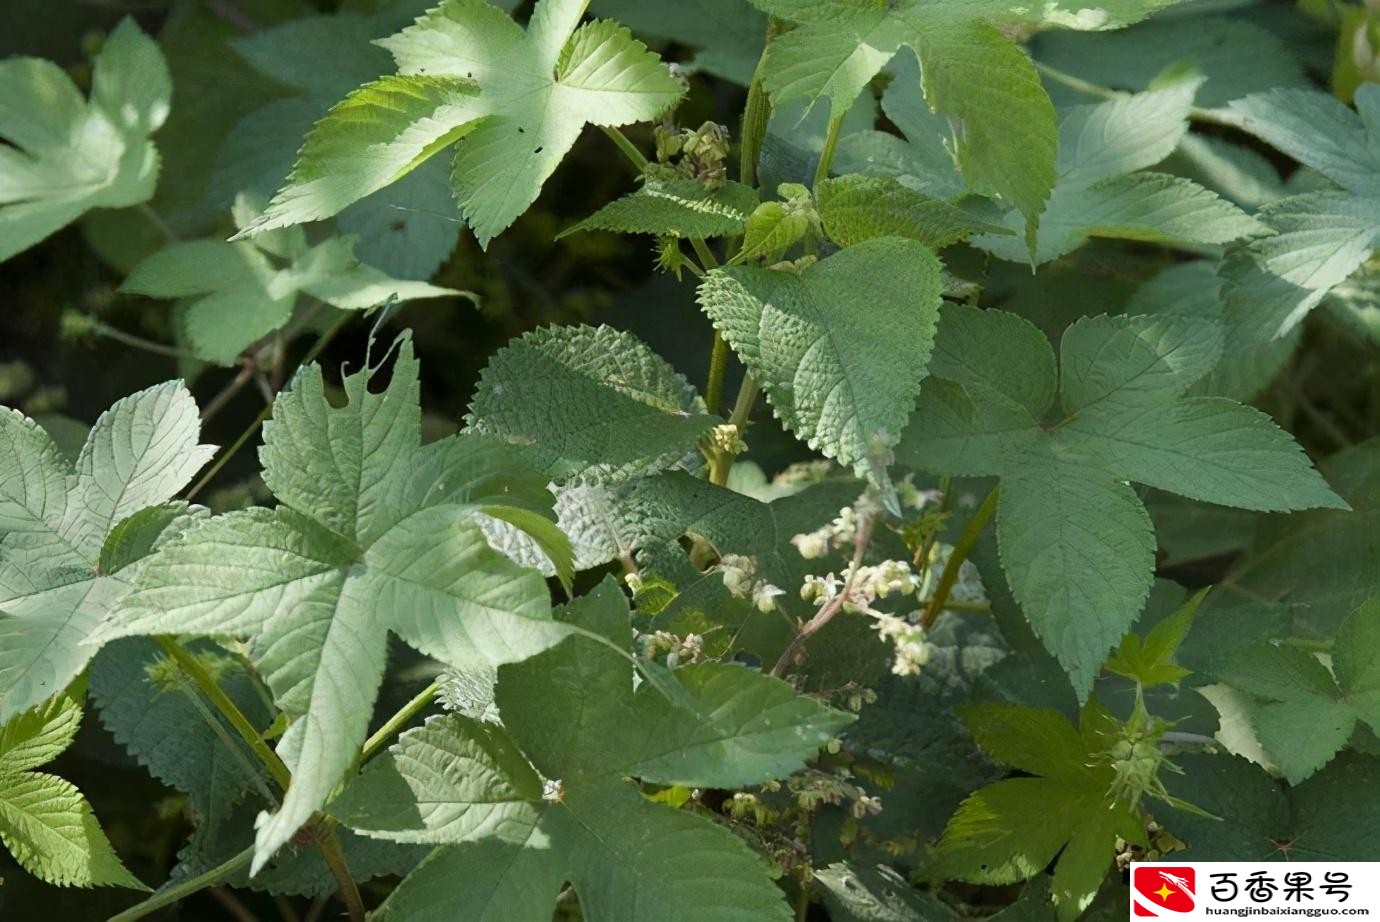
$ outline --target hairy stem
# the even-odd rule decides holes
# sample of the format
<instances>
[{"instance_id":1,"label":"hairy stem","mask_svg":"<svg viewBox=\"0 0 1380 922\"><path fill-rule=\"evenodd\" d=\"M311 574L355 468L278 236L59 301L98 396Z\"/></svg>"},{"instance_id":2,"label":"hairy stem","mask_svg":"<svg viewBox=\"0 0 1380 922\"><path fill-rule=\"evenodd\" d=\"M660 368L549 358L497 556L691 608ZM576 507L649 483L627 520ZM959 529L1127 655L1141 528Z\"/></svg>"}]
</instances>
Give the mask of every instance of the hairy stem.
<instances>
[{"instance_id":1,"label":"hairy stem","mask_svg":"<svg viewBox=\"0 0 1380 922\"><path fill-rule=\"evenodd\" d=\"M771 112L771 103L763 85L768 47L781 28L779 22L774 17L768 20L764 47L752 76L741 123L739 181L745 185L754 186L757 181L757 165Z\"/></svg>"},{"instance_id":2,"label":"hairy stem","mask_svg":"<svg viewBox=\"0 0 1380 922\"><path fill-rule=\"evenodd\" d=\"M615 127L602 127L602 130L636 168L639 174L644 172L648 164L648 160L622 131Z\"/></svg>"},{"instance_id":3,"label":"hairy stem","mask_svg":"<svg viewBox=\"0 0 1380 922\"><path fill-rule=\"evenodd\" d=\"M345 906L351 922L365 922L366 912L360 893L350 871L341 845L335 830L335 824L330 818L318 814L313 820L310 827L311 834L338 886L338 895Z\"/></svg>"},{"instance_id":4,"label":"hairy stem","mask_svg":"<svg viewBox=\"0 0 1380 922\"><path fill-rule=\"evenodd\" d=\"M961 566L968 557L979 538L983 529L994 513L999 499L999 487L994 487L987 495L973 515L952 550L935 591L924 611L919 623L923 629L929 630L945 607L949 596L958 577Z\"/></svg>"},{"instance_id":5,"label":"hairy stem","mask_svg":"<svg viewBox=\"0 0 1380 922\"><path fill-rule=\"evenodd\" d=\"M166 654L170 656L237 732L268 771L280 788L286 790L291 780L290 771L278 756L266 743L259 732L196 657L179 644L173 637L163 635L156 637L156 643Z\"/></svg>"},{"instance_id":6,"label":"hairy stem","mask_svg":"<svg viewBox=\"0 0 1380 922\"><path fill-rule=\"evenodd\" d=\"M177 359L196 359L194 355L189 352L132 334L99 320L91 318L91 330L98 335L146 352Z\"/></svg>"},{"instance_id":7,"label":"hairy stem","mask_svg":"<svg viewBox=\"0 0 1380 922\"><path fill-rule=\"evenodd\" d=\"M719 332L715 329L710 361L705 402L707 411L712 414L717 414L721 406L728 362L729 349L726 341Z\"/></svg>"},{"instance_id":8,"label":"hairy stem","mask_svg":"<svg viewBox=\"0 0 1380 922\"><path fill-rule=\"evenodd\" d=\"M213 868L200 874L161 889L140 903L110 917L106 922L135 922L164 908L175 904L189 896L228 878L250 864L255 849L250 846Z\"/></svg>"},{"instance_id":9,"label":"hairy stem","mask_svg":"<svg viewBox=\"0 0 1380 922\"><path fill-rule=\"evenodd\" d=\"M816 169L813 180L812 188L817 190L820 184L829 177L838 142L840 137L843 120L843 113L832 114L829 120L825 140Z\"/></svg>"},{"instance_id":10,"label":"hairy stem","mask_svg":"<svg viewBox=\"0 0 1380 922\"><path fill-rule=\"evenodd\" d=\"M1088 81L1036 60L1033 64L1041 74L1053 81L1085 94L1111 100L1124 98L1132 94ZM1238 128L1243 126L1242 118L1232 113L1218 110L1195 107L1189 109L1190 120Z\"/></svg>"},{"instance_id":11,"label":"hairy stem","mask_svg":"<svg viewBox=\"0 0 1380 922\"><path fill-rule=\"evenodd\" d=\"M747 420L756 401L760 389L750 374L745 374L728 423L737 430L740 440L745 430ZM737 452L728 448L717 449L710 463L710 480L718 486L725 485Z\"/></svg>"},{"instance_id":12,"label":"hairy stem","mask_svg":"<svg viewBox=\"0 0 1380 922\"><path fill-rule=\"evenodd\" d=\"M440 681L434 681L410 700L367 740L362 749L357 763L362 764L370 759L427 706L436 698L440 690Z\"/></svg>"},{"instance_id":13,"label":"hairy stem","mask_svg":"<svg viewBox=\"0 0 1380 922\"><path fill-rule=\"evenodd\" d=\"M702 265L707 271L718 267L719 263L715 256L706 243L702 238L689 238L692 249L700 260Z\"/></svg>"},{"instance_id":14,"label":"hairy stem","mask_svg":"<svg viewBox=\"0 0 1380 922\"><path fill-rule=\"evenodd\" d=\"M165 239L169 243L178 243L180 239L177 234L165 220L149 203L145 202L134 207Z\"/></svg>"},{"instance_id":15,"label":"hairy stem","mask_svg":"<svg viewBox=\"0 0 1380 922\"><path fill-rule=\"evenodd\" d=\"M238 922L258 922L257 917L234 894L229 888L223 885L217 885L210 888L209 893L221 906L224 910Z\"/></svg>"}]
</instances>

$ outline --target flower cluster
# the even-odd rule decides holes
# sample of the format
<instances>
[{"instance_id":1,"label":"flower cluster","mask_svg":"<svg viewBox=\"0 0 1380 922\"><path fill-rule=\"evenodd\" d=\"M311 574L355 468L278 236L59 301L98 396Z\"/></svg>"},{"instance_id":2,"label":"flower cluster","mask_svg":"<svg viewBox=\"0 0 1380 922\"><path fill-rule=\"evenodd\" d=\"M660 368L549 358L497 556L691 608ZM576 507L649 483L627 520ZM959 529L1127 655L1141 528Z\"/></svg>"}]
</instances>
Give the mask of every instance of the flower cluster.
<instances>
[{"instance_id":1,"label":"flower cluster","mask_svg":"<svg viewBox=\"0 0 1380 922\"><path fill-rule=\"evenodd\" d=\"M739 598L747 598L760 613L769 613L775 610L777 598L785 595L785 591L763 579L755 578L757 564L753 558L739 555L724 555L719 561L716 568L721 574L725 586L732 595Z\"/></svg>"}]
</instances>

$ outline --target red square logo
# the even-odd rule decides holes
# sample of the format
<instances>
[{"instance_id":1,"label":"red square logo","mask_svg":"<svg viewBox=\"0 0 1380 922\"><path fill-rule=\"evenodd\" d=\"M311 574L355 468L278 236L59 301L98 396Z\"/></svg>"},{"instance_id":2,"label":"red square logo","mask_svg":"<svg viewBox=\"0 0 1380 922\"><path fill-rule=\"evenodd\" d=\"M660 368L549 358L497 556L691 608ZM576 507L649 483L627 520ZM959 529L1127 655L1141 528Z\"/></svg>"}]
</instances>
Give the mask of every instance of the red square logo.
<instances>
[{"instance_id":1,"label":"red square logo","mask_svg":"<svg viewBox=\"0 0 1380 922\"><path fill-rule=\"evenodd\" d=\"M1192 912L1195 907L1195 870L1190 867L1159 865L1143 865L1135 867L1132 883L1132 894L1133 914L1140 917L1171 918L1179 914Z\"/></svg>"}]
</instances>

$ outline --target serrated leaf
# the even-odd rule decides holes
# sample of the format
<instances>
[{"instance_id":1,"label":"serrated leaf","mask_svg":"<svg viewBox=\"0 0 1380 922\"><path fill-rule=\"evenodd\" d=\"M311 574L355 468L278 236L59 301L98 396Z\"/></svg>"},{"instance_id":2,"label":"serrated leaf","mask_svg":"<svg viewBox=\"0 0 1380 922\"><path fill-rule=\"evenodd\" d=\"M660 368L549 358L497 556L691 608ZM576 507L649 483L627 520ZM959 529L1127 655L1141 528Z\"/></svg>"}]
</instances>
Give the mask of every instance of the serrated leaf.
<instances>
[{"instance_id":1,"label":"serrated leaf","mask_svg":"<svg viewBox=\"0 0 1380 922\"><path fill-rule=\"evenodd\" d=\"M389 386L377 393L368 387L378 368L367 366L344 379L348 404L335 408L325 400L320 366L306 367L276 401L262 451L265 481L284 505L229 513L185 533L144 562L134 592L104 627L103 637L169 633L249 636L253 658L281 709L294 719L276 748L294 775L281 808L258 823L254 869L256 873L323 803L347 771L365 735L384 666L390 630L426 654L455 667L498 664L557 643L569 630L550 620L548 591L540 575L510 562L488 546L473 513L498 506L521 505L551 512L541 477L500 446L466 435L419 446L418 370L410 339L402 337Z\"/></svg>"},{"instance_id":2,"label":"serrated leaf","mask_svg":"<svg viewBox=\"0 0 1380 922\"><path fill-rule=\"evenodd\" d=\"M514 340L497 352L483 372L466 420L467 431L501 438L513 444L549 477L559 481L572 479L615 480L672 466L693 452L698 438L718 420L704 412L703 403L683 376L633 336L608 326L545 327Z\"/></svg>"},{"instance_id":3,"label":"serrated leaf","mask_svg":"<svg viewBox=\"0 0 1380 922\"><path fill-rule=\"evenodd\" d=\"M699 288L699 303L763 389L786 428L805 442L865 475L873 458L896 443L923 378L935 329L942 290L941 267L933 252L912 241L888 237L870 240L830 256L800 272L734 267L712 271ZM895 345L899 340L907 345L898 355Z\"/></svg>"},{"instance_id":4,"label":"serrated leaf","mask_svg":"<svg viewBox=\"0 0 1380 922\"><path fill-rule=\"evenodd\" d=\"M126 575L101 570L100 556L108 538L125 518L171 498L209 458L215 448L196 444L200 421L194 400L181 382L167 382L117 401L94 425L73 469L38 425L13 410L0 409L0 605L0 719L6 719L41 702L72 681L97 650L86 643L105 615L128 590Z\"/></svg>"},{"instance_id":5,"label":"serrated leaf","mask_svg":"<svg viewBox=\"0 0 1380 922\"><path fill-rule=\"evenodd\" d=\"M341 310L365 310L387 302L460 295L475 299L472 294L417 281L397 280L359 261L354 255L355 240L348 237L330 237L310 248L299 233L291 239L286 250L275 252L275 240L262 238L235 243L218 240L175 242L136 264L120 288L124 291L156 298L190 298L180 314L187 339L198 358L224 365L232 365L243 350L289 321L300 295L309 295ZM287 257L283 266L271 257Z\"/></svg>"},{"instance_id":6,"label":"serrated leaf","mask_svg":"<svg viewBox=\"0 0 1380 922\"><path fill-rule=\"evenodd\" d=\"M1155 624L1143 639L1133 632L1124 637L1117 652L1106 664L1107 670L1134 680L1144 689L1163 684L1176 684L1192 671L1173 663L1173 657L1187 636L1199 605L1208 592L1203 589L1191 598L1174 613Z\"/></svg>"},{"instance_id":7,"label":"serrated leaf","mask_svg":"<svg viewBox=\"0 0 1380 922\"><path fill-rule=\"evenodd\" d=\"M950 878L978 883L1009 884L1036 876L1055 859L1054 896L1061 922L1074 920L1091 901L1110 868L1118 836L1141 840L1140 819L1132 810L1109 799L1114 770L1088 750L1084 736L1056 712L1002 705L979 705L959 710L979 745L995 758L1034 775L1007 779L982 788L968 797L950 820L938 845L937 860L940 872Z\"/></svg>"},{"instance_id":8,"label":"serrated leaf","mask_svg":"<svg viewBox=\"0 0 1380 922\"><path fill-rule=\"evenodd\" d=\"M794 770L851 717L799 697L783 682L742 667L710 664L674 673L667 678L678 690L675 703L649 682L634 691L631 665L614 650L582 636L518 665L500 668L497 695L504 728L482 727L453 714L403 736L386 760L370 766L337 806L346 821L372 835L446 844L402 883L381 910L383 918L427 919L463 915L475 919L538 919L549 915L561 883L571 880L587 917L595 921L637 917L641 906L657 905L658 916L673 919L789 918L780 896L741 841L705 820L645 800L624 782L625 775L656 782L711 786L756 783ZM594 634L626 638L630 611L618 586L608 578L593 593L568 605L562 616ZM560 793L543 799L542 785L528 760ZM456 770L471 762L478 771Z\"/></svg>"},{"instance_id":9,"label":"serrated leaf","mask_svg":"<svg viewBox=\"0 0 1380 922\"><path fill-rule=\"evenodd\" d=\"M1134 620L1151 586L1155 547L1151 523L1135 493L1123 481L1132 480L1191 497L1255 510L1345 506L1309 465L1294 442L1257 411L1220 399L1181 396L1213 368L1220 345L1220 333L1206 320L1176 317L1095 317L1082 319L1064 331L1059 377L1042 332L1011 315L950 304L944 308L928 380L896 457L903 463L942 473L1002 477L996 527L1002 562L1015 597L1045 646L1061 661L1081 699L1086 696L1106 654ZM1063 412L1048 420L1058 379Z\"/></svg>"},{"instance_id":10,"label":"serrated leaf","mask_svg":"<svg viewBox=\"0 0 1380 922\"><path fill-rule=\"evenodd\" d=\"M334 215L349 204L401 178L431 156L463 139L453 162L451 181L461 211L483 246L526 210L587 123L611 127L655 118L682 96L684 85L620 25L598 20L579 27L586 0L542 0L526 31L484 0L447 0L406 29L379 43L393 54L399 72L358 89L329 112L309 134L286 186L275 196L263 218L246 231L252 233Z\"/></svg>"},{"instance_id":11,"label":"serrated leaf","mask_svg":"<svg viewBox=\"0 0 1380 922\"><path fill-rule=\"evenodd\" d=\"M57 776L32 770L59 756L71 743L81 722L82 695L69 689L30 711L21 712L0 727L0 839L23 868L46 882L60 886L119 886L142 890L149 889L123 866L97 821L87 800L74 785Z\"/></svg>"},{"instance_id":12,"label":"serrated leaf","mask_svg":"<svg viewBox=\"0 0 1380 922\"><path fill-rule=\"evenodd\" d=\"M1159 173L1138 173L1171 155L1187 131L1189 112L1200 80L1187 80L1169 88L1122 97L1095 105L1078 106L1066 111L1061 119L1057 179L1039 220L1039 239L1034 258L1036 263L1047 262L1074 250L1092 236L1173 244L1219 244L1264 231L1264 227L1229 202L1188 180ZM974 244L1010 261L1024 261L1029 255L1016 239L984 235L975 239ZM1014 232L1025 228L1026 220L1014 211L1006 215L1006 225Z\"/></svg>"},{"instance_id":13,"label":"serrated leaf","mask_svg":"<svg viewBox=\"0 0 1380 922\"><path fill-rule=\"evenodd\" d=\"M1312 654L1296 647L1259 643L1236 653L1217 673L1223 681L1266 702L1252 711L1251 719L1261 744L1291 784L1299 784L1328 762L1351 736L1359 720L1380 730L1380 664L1374 653L1380 646L1380 601L1373 601L1350 614L1337 631L1331 672Z\"/></svg>"},{"instance_id":14,"label":"serrated leaf","mask_svg":"<svg viewBox=\"0 0 1380 922\"><path fill-rule=\"evenodd\" d=\"M1014 234L1014 231L994 223L965 208L934 199L906 187L895 179L850 175L823 180L815 190L820 218L825 230L834 241L847 248L877 237L891 236L912 239L932 249L940 249L976 234Z\"/></svg>"},{"instance_id":15,"label":"serrated leaf","mask_svg":"<svg viewBox=\"0 0 1380 922\"><path fill-rule=\"evenodd\" d=\"M148 136L160 127L168 115L171 86L166 64L156 44L128 16L114 29L93 62L91 99L83 100L75 83L56 63L34 57L12 57L0 63L0 135L8 144L0 150L0 262L28 249L94 208L124 208L147 201L153 194L159 167L158 153Z\"/></svg>"},{"instance_id":16,"label":"serrated leaf","mask_svg":"<svg viewBox=\"0 0 1380 922\"><path fill-rule=\"evenodd\" d=\"M638 190L608 204L592 215L561 232L556 239L581 231L600 230L627 233L666 235L683 238L709 238L742 233L750 217L759 204L756 190L728 180L712 188L696 180L647 181Z\"/></svg>"}]
</instances>

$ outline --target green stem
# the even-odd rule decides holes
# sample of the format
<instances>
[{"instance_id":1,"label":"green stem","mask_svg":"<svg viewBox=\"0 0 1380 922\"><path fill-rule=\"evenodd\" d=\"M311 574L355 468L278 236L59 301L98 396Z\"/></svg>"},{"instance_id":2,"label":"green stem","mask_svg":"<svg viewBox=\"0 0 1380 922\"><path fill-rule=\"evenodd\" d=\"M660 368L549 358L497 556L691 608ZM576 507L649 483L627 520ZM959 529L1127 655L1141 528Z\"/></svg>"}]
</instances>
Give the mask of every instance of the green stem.
<instances>
[{"instance_id":1,"label":"green stem","mask_svg":"<svg viewBox=\"0 0 1380 922\"><path fill-rule=\"evenodd\" d=\"M170 886L162 888L140 903L110 917L107 922L135 922L221 881L225 880L251 863L255 849L250 846L214 868Z\"/></svg>"},{"instance_id":2,"label":"green stem","mask_svg":"<svg viewBox=\"0 0 1380 922\"><path fill-rule=\"evenodd\" d=\"M717 414L721 406L728 362L729 347L726 341L719 332L715 330L710 360L705 403L707 411L711 414Z\"/></svg>"},{"instance_id":3,"label":"green stem","mask_svg":"<svg viewBox=\"0 0 1380 922\"><path fill-rule=\"evenodd\" d=\"M771 112L771 103L763 84L766 66L767 50L780 29L780 22L773 17L768 20L764 46L751 79L741 125L739 181L745 185L754 186L757 180L756 169Z\"/></svg>"},{"instance_id":4,"label":"green stem","mask_svg":"<svg viewBox=\"0 0 1380 922\"><path fill-rule=\"evenodd\" d=\"M411 699L366 741L362 749L357 763L362 764L370 759L388 743L390 739L409 723L429 704L435 699L441 689L438 681L432 683Z\"/></svg>"},{"instance_id":5,"label":"green stem","mask_svg":"<svg viewBox=\"0 0 1380 922\"><path fill-rule=\"evenodd\" d=\"M265 405L251 422L228 448L220 454L208 470L187 492L185 498L190 501L218 474L259 429L271 414L273 405L270 403ZM315 360L339 331L358 314L354 312L346 312L341 315L329 329L322 335L299 363L299 367L304 367Z\"/></svg>"},{"instance_id":6,"label":"green stem","mask_svg":"<svg viewBox=\"0 0 1380 922\"><path fill-rule=\"evenodd\" d=\"M604 134L611 139L619 149L635 167L640 174L644 172L648 164L648 160L626 136L617 127L601 127Z\"/></svg>"},{"instance_id":7,"label":"green stem","mask_svg":"<svg viewBox=\"0 0 1380 922\"><path fill-rule=\"evenodd\" d=\"M688 238L693 250L706 270L711 270L718 267L719 263L713 253L702 238Z\"/></svg>"},{"instance_id":8,"label":"green stem","mask_svg":"<svg viewBox=\"0 0 1380 922\"><path fill-rule=\"evenodd\" d=\"M135 208L145 219L157 229L167 242L174 243L179 242L179 236L154 208L146 202L138 204Z\"/></svg>"},{"instance_id":9,"label":"green stem","mask_svg":"<svg viewBox=\"0 0 1380 922\"><path fill-rule=\"evenodd\" d=\"M1039 72L1051 80L1082 93L1110 100L1125 98L1132 94L1088 81L1039 61L1033 61L1034 65ZM1243 120L1238 116L1228 112L1197 107L1190 107L1189 116L1191 120L1237 128L1243 128Z\"/></svg>"},{"instance_id":10,"label":"green stem","mask_svg":"<svg viewBox=\"0 0 1380 922\"><path fill-rule=\"evenodd\" d=\"M156 638L157 645L172 658L237 732L268 771L280 788L286 790L291 780L290 771L278 756L266 743L259 732L196 657L179 644L174 638L164 635Z\"/></svg>"},{"instance_id":11,"label":"green stem","mask_svg":"<svg viewBox=\"0 0 1380 922\"><path fill-rule=\"evenodd\" d=\"M756 401L760 388L750 374L745 374L728 424L735 427L741 439L746 427L747 420ZM726 485L736 452L726 448L716 451L710 465L710 480L718 486Z\"/></svg>"},{"instance_id":12,"label":"green stem","mask_svg":"<svg viewBox=\"0 0 1380 922\"><path fill-rule=\"evenodd\" d=\"M179 359L197 360L192 353L132 334L93 318L91 322L92 331L101 336L141 350L163 356Z\"/></svg>"},{"instance_id":13,"label":"green stem","mask_svg":"<svg viewBox=\"0 0 1380 922\"><path fill-rule=\"evenodd\" d=\"M950 554L935 591L920 620L920 627L929 630L945 607L950 593L957 580L962 563L967 559L977 542L983 529L996 510L999 497L999 488L994 487L986 496L964 529Z\"/></svg>"},{"instance_id":14,"label":"green stem","mask_svg":"<svg viewBox=\"0 0 1380 922\"><path fill-rule=\"evenodd\" d=\"M829 177L832 164L840 136L843 119L843 113L830 115L826 136L814 176L812 188L817 190L821 183Z\"/></svg>"}]
</instances>

